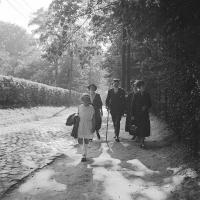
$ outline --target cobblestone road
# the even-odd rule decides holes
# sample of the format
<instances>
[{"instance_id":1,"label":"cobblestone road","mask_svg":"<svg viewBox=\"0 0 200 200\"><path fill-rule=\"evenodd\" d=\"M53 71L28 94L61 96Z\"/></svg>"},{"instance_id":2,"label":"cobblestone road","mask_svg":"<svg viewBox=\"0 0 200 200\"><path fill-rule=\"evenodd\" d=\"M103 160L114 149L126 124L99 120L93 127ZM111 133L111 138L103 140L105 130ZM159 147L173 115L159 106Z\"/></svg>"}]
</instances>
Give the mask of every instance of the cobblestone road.
<instances>
[{"instance_id":1,"label":"cobblestone road","mask_svg":"<svg viewBox=\"0 0 200 200\"><path fill-rule=\"evenodd\" d=\"M39 168L43 167L62 154L65 150L76 143L69 135L71 127L66 127L64 123L66 118L68 114L76 111L70 108L70 109L63 112L58 116L31 122L22 123L14 124L7 126L0 126L0 196L7 191L10 187L14 185L32 172Z\"/></svg>"}]
</instances>

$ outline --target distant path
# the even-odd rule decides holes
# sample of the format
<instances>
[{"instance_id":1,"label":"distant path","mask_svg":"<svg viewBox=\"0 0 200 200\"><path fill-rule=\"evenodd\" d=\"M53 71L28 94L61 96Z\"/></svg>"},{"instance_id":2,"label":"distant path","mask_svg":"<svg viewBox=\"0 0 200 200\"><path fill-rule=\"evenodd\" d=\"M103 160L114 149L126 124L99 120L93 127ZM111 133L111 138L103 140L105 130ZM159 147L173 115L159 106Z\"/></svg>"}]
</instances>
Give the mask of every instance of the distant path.
<instances>
[{"instance_id":1,"label":"distant path","mask_svg":"<svg viewBox=\"0 0 200 200\"><path fill-rule=\"evenodd\" d=\"M80 150L77 146L75 141L65 133L70 131L72 127L66 128L63 123L69 110L65 112L55 118L45 119L37 122L27 123L25 132L18 132L4 138L1 138L1 142L0 146L5 144L4 149L8 143L10 144L7 151L7 158L3 160L7 162L5 171L4 181L9 178L16 183L15 177L21 178L31 172L49 163L56 157L55 161L33 174L33 177L28 177L20 184L16 184L16 187L9 191L7 195L1 200L66 200L119 200L163 200L168 199L170 193L176 185L180 184L183 179L183 175L179 172L182 168L178 168L182 162L182 154L181 149L171 143L163 141L164 137L168 138L168 134L170 134L165 125L154 117L151 117L152 135L147 142L147 149L140 149L138 144L130 139L131 138L128 134L124 132L124 120L123 118L121 129L121 143L114 142L112 124L110 120L108 136L110 151L105 142L105 135L106 121L104 117L101 133L102 139L100 143L96 138L90 145L89 152L89 160L86 164L80 162L81 157ZM185 175L192 172L185 171ZM7 165L9 163L10 169Z\"/></svg>"}]
</instances>

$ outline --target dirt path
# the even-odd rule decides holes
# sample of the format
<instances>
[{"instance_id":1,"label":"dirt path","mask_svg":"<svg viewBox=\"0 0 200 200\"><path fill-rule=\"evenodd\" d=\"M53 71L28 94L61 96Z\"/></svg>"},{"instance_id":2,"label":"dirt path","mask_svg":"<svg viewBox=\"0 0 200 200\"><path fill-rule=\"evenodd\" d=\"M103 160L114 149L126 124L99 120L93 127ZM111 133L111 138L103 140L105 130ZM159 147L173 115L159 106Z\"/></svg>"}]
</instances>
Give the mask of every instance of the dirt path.
<instances>
[{"instance_id":1,"label":"dirt path","mask_svg":"<svg viewBox=\"0 0 200 200\"><path fill-rule=\"evenodd\" d=\"M1 200L119 200L167 200L176 186L180 185L185 176L195 177L195 173L190 169L182 170L182 153L180 148L165 139L170 134L165 125L154 117L151 117L152 135L146 142L147 148L142 150L137 143L131 140L129 135L124 132L124 119L122 120L121 133L121 143L114 142L112 125L110 120L108 136L109 148L105 142L105 118L101 132L101 141L95 140L89 145L89 160L85 163L80 162L81 157L80 150L77 144L71 139L73 142L66 144L66 150L62 152L63 156L58 158L53 163L38 171L24 181L24 183L19 184Z\"/></svg>"}]
</instances>

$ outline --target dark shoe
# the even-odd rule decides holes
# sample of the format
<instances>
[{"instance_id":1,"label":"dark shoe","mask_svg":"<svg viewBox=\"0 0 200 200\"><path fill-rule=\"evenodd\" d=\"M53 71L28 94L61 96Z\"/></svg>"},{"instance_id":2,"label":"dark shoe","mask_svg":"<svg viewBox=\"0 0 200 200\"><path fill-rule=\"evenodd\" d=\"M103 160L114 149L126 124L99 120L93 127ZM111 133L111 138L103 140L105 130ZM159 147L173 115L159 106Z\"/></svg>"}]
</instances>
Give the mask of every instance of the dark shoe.
<instances>
[{"instance_id":1,"label":"dark shoe","mask_svg":"<svg viewBox=\"0 0 200 200\"><path fill-rule=\"evenodd\" d=\"M90 142L94 141L92 140L94 139L89 139Z\"/></svg>"},{"instance_id":2,"label":"dark shoe","mask_svg":"<svg viewBox=\"0 0 200 200\"><path fill-rule=\"evenodd\" d=\"M100 141L100 136L99 132L96 132L98 140L99 139Z\"/></svg>"},{"instance_id":3,"label":"dark shoe","mask_svg":"<svg viewBox=\"0 0 200 200\"><path fill-rule=\"evenodd\" d=\"M82 157L81 162L86 162L86 160L87 162L86 157Z\"/></svg>"},{"instance_id":4,"label":"dark shoe","mask_svg":"<svg viewBox=\"0 0 200 200\"><path fill-rule=\"evenodd\" d=\"M116 142L120 142L119 138L116 138L115 140Z\"/></svg>"}]
</instances>

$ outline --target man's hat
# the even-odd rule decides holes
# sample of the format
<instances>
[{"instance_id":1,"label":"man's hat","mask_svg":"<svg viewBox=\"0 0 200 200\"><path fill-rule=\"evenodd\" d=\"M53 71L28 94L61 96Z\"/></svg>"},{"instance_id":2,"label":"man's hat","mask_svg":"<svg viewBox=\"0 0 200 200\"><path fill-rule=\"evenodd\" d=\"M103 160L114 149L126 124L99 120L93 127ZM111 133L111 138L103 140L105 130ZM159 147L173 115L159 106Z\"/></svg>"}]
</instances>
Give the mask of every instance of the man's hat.
<instances>
[{"instance_id":1,"label":"man's hat","mask_svg":"<svg viewBox=\"0 0 200 200\"><path fill-rule=\"evenodd\" d=\"M97 90L97 86L95 84L91 84L86 88L91 89L89 88L94 87L95 92Z\"/></svg>"},{"instance_id":2,"label":"man's hat","mask_svg":"<svg viewBox=\"0 0 200 200\"><path fill-rule=\"evenodd\" d=\"M119 84L120 80L121 79L115 78L113 80L113 84L114 82L118 82Z\"/></svg>"}]
</instances>

